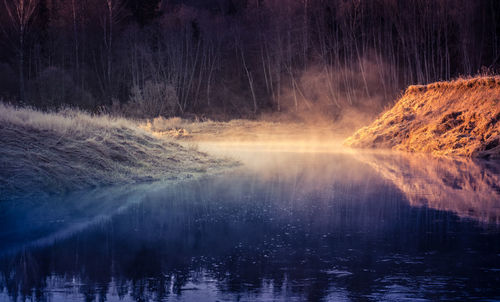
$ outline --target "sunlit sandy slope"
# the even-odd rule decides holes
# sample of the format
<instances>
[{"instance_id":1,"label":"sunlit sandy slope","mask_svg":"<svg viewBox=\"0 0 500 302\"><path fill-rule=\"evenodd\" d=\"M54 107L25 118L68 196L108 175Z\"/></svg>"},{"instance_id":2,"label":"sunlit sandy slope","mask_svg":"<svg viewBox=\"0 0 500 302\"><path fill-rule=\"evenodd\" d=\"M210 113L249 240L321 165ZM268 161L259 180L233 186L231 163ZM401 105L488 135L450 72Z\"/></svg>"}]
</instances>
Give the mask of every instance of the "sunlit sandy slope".
<instances>
[{"instance_id":1,"label":"sunlit sandy slope","mask_svg":"<svg viewBox=\"0 0 500 302\"><path fill-rule=\"evenodd\" d=\"M439 210L452 211L461 217L472 218L485 223L500 223L500 163L493 161L479 161L458 157L452 159L444 157L432 157L425 154L391 153L381 153L360 152L355 157L366 163L376 170L380 175L394 183L406 196L411 206L423 206Z\"/></svg>"},{"instance_id":2,"label":"sunlit sandy slope","mask_svg":"<svg viewBox=\"0 0 500 302\"><path fill-rule=\"evenodd\" d=\"M234 162L214 158L190 148L186 148L172 141L156 138L137 127L135 123L124 119L115 119L105 116L94 116L78 111L69 110L56 113L43 113L29 109L17 109L0 103L0 199L8 199L18 196L60 193L73 190L104 185L160 180L171 180L187 178L210 171L214 171L234 164Z\"/></svg>"},{"instance_id":3,"label":"sunlit sandy slope","mask_svg":"<svg viewBox=\"0 0 500 302\"><path fill-rule=\"evenodd\" d=\"M397 150L417 152L427 152L439 155L454 155L493 158L500 158L500 76L457 80L452 82L440 82L422 86L410 86L402 97L391 109L384 113L370 125L359 130L351 137L346 140L345 144L352 147L371 148L391 148Z\"/></svg>"}]
</instances>

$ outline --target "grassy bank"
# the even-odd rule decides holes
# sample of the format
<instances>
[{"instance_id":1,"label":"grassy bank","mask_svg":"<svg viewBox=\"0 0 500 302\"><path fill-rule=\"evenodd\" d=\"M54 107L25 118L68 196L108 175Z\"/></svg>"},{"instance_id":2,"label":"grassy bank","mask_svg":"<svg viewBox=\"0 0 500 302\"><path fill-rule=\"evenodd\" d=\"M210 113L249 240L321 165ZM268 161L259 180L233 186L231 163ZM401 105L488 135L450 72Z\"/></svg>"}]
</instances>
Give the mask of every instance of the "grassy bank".
<instances>
[{"instance_id":1,"label":"grassy bank","mask_svg":"<svg viewBox=\"0 0 500 302\"><path fill-rule=\"evenodd\" d=\"M59 194L69 191L99 186L159 180L179 180L214 171L233 165L230 161L211 157L193 148L187 148L169 140L157 138L141 128L134 121L106 116L94 116L80 111L65 110L54 113L45 113L25 108L17 108L0 103L0 200L15 198L21 196L47 194Z\"/></svg>"},{"instance_id":2,"label":"grassy bank","mask_svg":"<svg viewBox=\"0 0 500 302\"><path fill-rule=\"evenodd\" d=\"M338 141L343 139L347 136L346 133L352 133L352 131L346 130L345 124L339 123L335 124L330 121L318 123L314 121L309 123L288 120L284 121L276 120L257 120L235 119L225 122L212 121L210 120L198 122L194 122L176 117L167 119L162 117L158 117L141 124L140 127L158 137L165 137L178 139L182 141L189 141L202 142L206 141L215 142L219 141L246 142L263 142L274 143L286 141L315 141L330 141L334 140Z\"/></svg>"},{"instance_id":3,"label":"grassy bank","mask_svg":"<svg viewBox=\"0 0 500 302\"><path fill-rule=\"evenodd\" d=\"M420 86L410 86L393 107L384 113L370 125L359 130L353 136L346 140L346 145L354 147L369 148L385 148L415 152L425 152L437 155L451 155L490 158L500 158L500 76L493 77L481 77L466 79L460 79L449 82L441 82Z\"/></svg>"}]
</instances>

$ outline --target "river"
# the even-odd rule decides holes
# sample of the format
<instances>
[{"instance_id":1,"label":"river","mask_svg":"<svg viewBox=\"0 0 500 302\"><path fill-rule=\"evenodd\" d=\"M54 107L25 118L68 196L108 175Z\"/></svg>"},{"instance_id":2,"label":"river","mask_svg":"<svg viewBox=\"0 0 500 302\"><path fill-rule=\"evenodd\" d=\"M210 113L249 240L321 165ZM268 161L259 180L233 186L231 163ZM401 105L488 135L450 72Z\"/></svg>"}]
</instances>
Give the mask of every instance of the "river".
<instances>
[{"instance_id":1,"label":"river","mask_svg":"<svg viewBox=\"0 0 500 302\"><path fill-rule=\"evenodd\" d=\"M209 143L199 146L204 150L236 158L243 163L240 167L225 173L173 184L156 183L78 192L43 200L22 200L0 203L0 301L382 301L491 300L500 299L500 163L381 152L353 152L340 149L333 151L329 148L235 144Z\"/></svg>"}]
</instances>

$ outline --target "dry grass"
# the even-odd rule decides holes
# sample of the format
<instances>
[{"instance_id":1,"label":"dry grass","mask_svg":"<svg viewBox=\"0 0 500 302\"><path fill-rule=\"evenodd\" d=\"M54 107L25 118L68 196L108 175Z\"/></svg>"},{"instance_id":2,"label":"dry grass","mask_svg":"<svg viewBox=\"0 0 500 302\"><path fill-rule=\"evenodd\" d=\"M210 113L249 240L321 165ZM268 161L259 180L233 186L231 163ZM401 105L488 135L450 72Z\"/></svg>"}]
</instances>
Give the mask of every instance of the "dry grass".
<instances>
[{"instance_id":1,"label":"dry grass","mask_svg":"<svg viewBox=\"0 0 500 302\"><path fill-rule=\"evenodd\" d=\"M169 140L155 138L149 133L139 128L136 123L125 119L113 118L106 116L93 116L83 112L74 110L66 110L56 113L43 113L32 109L16 108L0 103L0 199L10 199L19 196L46 194L58 194L73 190L106 185L159 180L171 180L188 178L233 165L234 162L213 158L192 148L186 148Z\"/></svg>"},{"instance_id":2,"label":"dry grass","mask_svg":"<svg viewBox=\"0 0 500 302\"><path fill-rule=\"evenodd\" d=\"M415 152L426 152L438 155L451 155L493 158L500 158L500 76L495 76L464 79L459 79L449 82L439 82L423 86L410 86L398 102L389 110L384 113L372 124L359 130L344 143L348 146L366 148L384 148Z\"/></svg>"},{"instance_id":3,"label":"dry grass","mask_svg":"<svg viewBox=\"0 0 500 302\"><path fill-rule=\"evenodd\" d=\"M256 121L252 120L237 119L226 122L209 121L197 122L193 122L179 118L168 118L158 117L139 126L158 137L167 137L179 139L184 141L207 142L216 142L220 141L229 142L273 142L273 143L285 141L314 141L337 140L345 138L345 130L330 123L309 123L265 121L261 120Z\"/></svg>"}]
</instances>

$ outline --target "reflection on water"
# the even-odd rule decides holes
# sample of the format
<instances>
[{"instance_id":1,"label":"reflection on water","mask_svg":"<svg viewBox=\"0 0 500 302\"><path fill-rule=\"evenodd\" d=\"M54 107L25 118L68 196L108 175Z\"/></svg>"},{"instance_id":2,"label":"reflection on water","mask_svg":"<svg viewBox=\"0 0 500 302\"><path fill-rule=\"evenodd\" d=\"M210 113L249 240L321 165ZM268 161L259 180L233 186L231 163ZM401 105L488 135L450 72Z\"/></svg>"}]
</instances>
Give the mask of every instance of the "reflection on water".
<instances>
[{"instance_id":1,"label":"reflection on water","mask_svg":"<svg viewBox=\"0 0 500 302\"><path fill-rule=\"evenodd\" d=\"M384 177L396 185L406 196L411 206L424 206L439 210L451 211L462 217L475 219L481 222L500 224L500 162L478 161L462 158L435 158L422 154L403 154L363 153L356 157L368 164Z\"/></svg>"},{"instance_id":2,"label":"reflection on water","mask_svg":"<svg viewBox=\"0 0 500 302\"><path fill-rule=\"evenodd\" d=\"M251 152L232 149L245 165L231 173L171 186L155 184L134 188L116 188L112 191L80 193L48 201L26 201L0 205L0 301L291 301L392 301L423 299L434 300L479 300L500 298L500 234L498 225L498 168L492 164L412 158L398 155L331 153L300 153L279 151Z\"/></svg>"}]
</instances>

